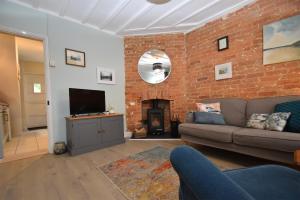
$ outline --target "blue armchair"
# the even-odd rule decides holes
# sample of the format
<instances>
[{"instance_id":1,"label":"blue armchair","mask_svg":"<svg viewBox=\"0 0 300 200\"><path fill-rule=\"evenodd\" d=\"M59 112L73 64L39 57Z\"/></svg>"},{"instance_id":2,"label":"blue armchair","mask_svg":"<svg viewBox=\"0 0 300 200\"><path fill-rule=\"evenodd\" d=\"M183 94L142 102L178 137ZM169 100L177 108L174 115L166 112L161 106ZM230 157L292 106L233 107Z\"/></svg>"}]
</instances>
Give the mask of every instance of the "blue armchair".
<instances>
[{"instance_id":1,"label":"blue armchair","mask_svg":"<svg viewBox=\"0 0 300 200\"><path fill-rule=\"evenodd\" d=\"M300 172L286 167L274 165L266 165L255 167L226 171L222 172L211 163L204 155L192 148L187 146L176 147L171 153L170 158L172 164L180 179L180 187L179 192L180 200L261 200L300 200Z\"/></svg>"}]
</instances>

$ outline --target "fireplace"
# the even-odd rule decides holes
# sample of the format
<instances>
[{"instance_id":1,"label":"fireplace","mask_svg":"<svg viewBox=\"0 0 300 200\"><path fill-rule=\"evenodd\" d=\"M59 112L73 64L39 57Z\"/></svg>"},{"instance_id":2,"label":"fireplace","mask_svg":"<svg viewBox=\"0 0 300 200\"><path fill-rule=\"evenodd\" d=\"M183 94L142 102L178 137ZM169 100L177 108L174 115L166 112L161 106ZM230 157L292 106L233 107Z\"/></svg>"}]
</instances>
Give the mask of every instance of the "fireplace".
<instances>
[{"instance_id":1,"label":"fireplace","mask_svg":"<svg viewBox=\"0 0 300 200\"><path fill-rule=\"evenodd\" d=\"M159 135L164 133L164 113L163 109L157 108L151 108L153 109L149 109L147 114L148 116L148 134Z\"/></svg>"},{"instance_id":2,"label":"fireplace","mask_svg":"<svg viewBox=\"0 0 300 200\"><path fill-rule=\"evenodd\" d=\"M170 100L166 99L148 99L142 101L142 111L141 128L143 128L147 131L147 135L151 138L158 138L162 137L167 134L170 133L171 128L170 119L171 121L170 115L171 117L170 104Z\"/></svg>"}]
</instances>

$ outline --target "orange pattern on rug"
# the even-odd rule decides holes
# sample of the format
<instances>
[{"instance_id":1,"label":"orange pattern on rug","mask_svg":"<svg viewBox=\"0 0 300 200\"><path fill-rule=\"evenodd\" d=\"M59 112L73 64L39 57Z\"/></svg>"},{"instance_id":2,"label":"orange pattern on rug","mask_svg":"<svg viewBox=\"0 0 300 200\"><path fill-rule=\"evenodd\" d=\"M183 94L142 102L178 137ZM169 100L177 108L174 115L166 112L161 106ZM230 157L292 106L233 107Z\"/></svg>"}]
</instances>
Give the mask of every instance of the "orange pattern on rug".
<instances>
[{"instance_id":1,"label":"orange pattern on rug","mask_svg":"<svg viewBox=\"0 0 300 200\"><path fill-rule=\"evenodd\" d=\"M118 160L110 163L99 168L121 191L128 199L135 200L161 200L178 199L178 194L179 182L178 177L176 173L173 169L171 164L169 160L170 151L168 149L161 147L155 147L155 148L130 156L124 159Z\"/></svg>"}]
</instances>

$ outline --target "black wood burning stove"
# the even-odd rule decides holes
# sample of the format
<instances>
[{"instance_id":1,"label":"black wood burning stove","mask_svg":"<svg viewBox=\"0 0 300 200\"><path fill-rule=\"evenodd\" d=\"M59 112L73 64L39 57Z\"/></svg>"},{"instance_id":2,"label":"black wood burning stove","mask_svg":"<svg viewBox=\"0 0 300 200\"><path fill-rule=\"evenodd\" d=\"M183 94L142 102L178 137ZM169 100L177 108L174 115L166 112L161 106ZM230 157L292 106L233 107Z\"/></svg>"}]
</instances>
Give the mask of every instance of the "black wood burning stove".
<instances>
[{"instance_id":1,"label":"black wood burning stove","mask_svg":"<svg viewBox=\"0 0 300 200\"><path fill-rule=\"evenodd\" d=\"M148 125L148 134L157 134L159 135L164 133L164 110L158 107L158 100L154 99L156 100L151 101L153 102L153 105L151 109L148 109L147 113Z\"/></svg>"}]
</instances>

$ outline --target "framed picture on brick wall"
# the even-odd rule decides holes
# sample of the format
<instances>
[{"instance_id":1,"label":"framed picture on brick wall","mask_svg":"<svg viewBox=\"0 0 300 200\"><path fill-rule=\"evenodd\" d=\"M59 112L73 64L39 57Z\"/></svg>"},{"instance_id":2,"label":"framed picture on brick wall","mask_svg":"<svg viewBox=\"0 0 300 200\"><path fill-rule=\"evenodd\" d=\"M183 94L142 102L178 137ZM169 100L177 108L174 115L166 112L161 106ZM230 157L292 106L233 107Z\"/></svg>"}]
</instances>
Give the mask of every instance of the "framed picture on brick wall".
<instances>
[{"instance_id":1,"label":"framed picture on brick wall","mask_svg":"<svg viewBox=\"0 0 300 200\"><path fill-rule=\"evenodd\" d=\"M264 24L263 31L263 65L278 63L291 61L296 60L300 60L300 14L295 16L291 17L265 25Z\"/></svg>"},{"instance_id":2,"label":"framed picture on brick wall","mask_svg":"<svg viewBox=\"0 0 300 200\"><path fill-rule=\"evenodd\" d=\"M223 36L225 37L222 37L217 40L218 46L218 51L222 51L228 49L229 47L229 43L228 36Z\"/></svg>"},{"instance_id":3,"label":"framed picture on brick wall","mask_svg":"<svg viewBox=\"0 0 300 200\"><path fill-rule=\"evenodd\" d=\"M215 67L215 80L229 79L232 78L232 63L230 62L228 63L217 65Z\"/></svg>"}]
</instances>

